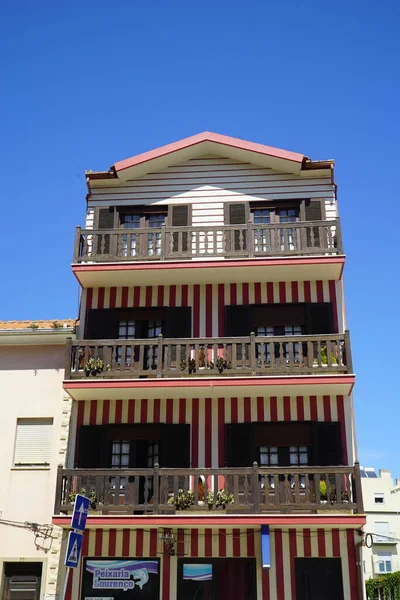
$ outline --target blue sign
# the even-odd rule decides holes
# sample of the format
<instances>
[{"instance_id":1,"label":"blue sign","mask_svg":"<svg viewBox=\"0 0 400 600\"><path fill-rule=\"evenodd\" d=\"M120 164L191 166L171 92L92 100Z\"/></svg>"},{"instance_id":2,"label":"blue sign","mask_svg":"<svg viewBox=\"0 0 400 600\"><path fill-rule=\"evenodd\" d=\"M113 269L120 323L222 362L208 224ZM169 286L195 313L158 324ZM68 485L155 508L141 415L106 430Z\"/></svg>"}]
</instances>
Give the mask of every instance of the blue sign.
<instances>
[{"instance_id":1,"label":"blue sign","mask_svg":"<svg viewBox=\"0 0 400 600\"><path fill-rule=\"evenodd\" d=\"M84 532L89 509L90 501L87 497L77 494L75 500L74 508L71 523L71 528L80 532Z\"/></svg>"},{"instance_id":2,"label":"blue sign","mask_svg":"<svg viewBox=\"0 0 400 600\"><path fill-rule=\"evenodd\" d=\"M83 538L83 534L81 533L70 531L69 535L66 554L65 559L65 567L77 568L79 560L82 546Z\"/></svg>"},{"instance_id":3,"label":"blue sign","mask_svg":"<svg viewBox=\"0 0 400 600\"><path fill-rule=\"evenodd\" d=\"M270 555L270 534L268 525L261 525L261 534L262 556L262 568L270 568L271 564Z\"/></svg>"}]
</instances>

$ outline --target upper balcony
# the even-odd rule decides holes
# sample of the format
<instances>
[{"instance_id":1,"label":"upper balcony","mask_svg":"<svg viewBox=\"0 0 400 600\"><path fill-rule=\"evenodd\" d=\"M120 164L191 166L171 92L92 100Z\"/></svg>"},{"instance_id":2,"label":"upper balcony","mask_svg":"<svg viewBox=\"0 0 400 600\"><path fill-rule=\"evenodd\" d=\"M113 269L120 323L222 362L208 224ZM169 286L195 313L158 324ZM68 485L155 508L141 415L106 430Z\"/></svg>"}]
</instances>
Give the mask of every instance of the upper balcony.
<instances>
[{"instance_id":1,"label":"upper balcony","mask_svg":"<svg viewBox=\"0 0 400 600\"><path fill-rule=\"evenodd\" d=\"M85 229L77 228L74 248L73 269L83 287L93 287L104 284L104 273L107 272L107 286L127 285L133 276L136 285L149 283L154 277L153 269L157 268L157 279L161 285L171 281L171 269L174 269L174 283L197 283L201 267L213 281L210 271L214 273L220 283L232 281L231 266L236 268L236 278L248 281L260 280L260 268L270 265L276 268L270 272L269 281L279 281L291 278L296 280L339 279L343 265L343 253L340 220L336 218L331 220L303 221L284 223L233 225L172 227L168 226L127 229ZM209 270L211 260L214 268Z\"/></svg>"}]
</instances>

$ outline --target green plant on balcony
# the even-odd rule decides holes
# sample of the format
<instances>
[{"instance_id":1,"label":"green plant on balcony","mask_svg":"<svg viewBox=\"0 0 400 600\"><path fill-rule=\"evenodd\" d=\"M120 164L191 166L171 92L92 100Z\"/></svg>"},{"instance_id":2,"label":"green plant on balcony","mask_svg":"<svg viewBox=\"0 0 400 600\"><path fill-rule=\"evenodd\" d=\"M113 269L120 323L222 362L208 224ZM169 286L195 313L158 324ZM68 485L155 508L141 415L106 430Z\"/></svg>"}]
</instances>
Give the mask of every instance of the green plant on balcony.
<instances>
[{"instance_id":1,"label":"green plant on balcony","mask_svg":"<svg viewBox=\"0 0 400 600\"><path fill-rule=\"evenodd\" d=\"M221 489L217 492L217 496L215 504L217 508L225 509L227 504L234 504L234 497L232 493L228 493L225 489ZM211 510L214 504L214 493L212 490L208 492L207 499L207 503L210 510Z\"/></svg>"},{"instance_id":2,"label":"green plant on balcony","mask_svg":"<svg viewBox=\"0 0 400 600\"><path fill-rule=\"evenodd\" d=\"M395 572L386 574L366 581L366 591L368 600L374 600L379 597L389 599L400 600L400 570Z\"/></svg>"},{"instance_id":3,"label":"green plant on balcony","mask_svg":"<svg viewBox=\"0 0 400 600\"><path fill-rule=\"evenodd\" d=\"M92 510L96 510L98 501L96 492L93 488L89 491L89 495L87 495L87 491L86 488L81 488L79 494L83 496L88 497L90 501L90 507ZM74 504L77 494L78 493L74 491L69 494L69 500L70 504ZM100 498L99 503L102 499Z\"/></svg>"},{"instance_id":4,"label":"green plant on balcony","mask_svg":"<svg viewBox=\"0 0 400 600\"><path fill-rule=\"evenodd\" d=\"M327 485L325 480L321 480L319 484L320 494L320 500L326 502L328 499L327 489ZM330 495L329 499L332 504L337 503L337 496L336 487L332 486L330 489ZM341 503L349 503L349 493L344 489L341 493Z\"/></svg>"},{"instance_id":5,"label":"green plant on balcony","mask_svg":"<svg viewBox=\"0 0 400 600\"><path fill-rule=\"evenodd\" d=\"M184 371L188 369L189 374L195 373L196 371L196 363L195 359L191 358L186 359L188 360L183 359L180 363L180 371Z\"/></svg>"},{"instance_id":6,"label":"green plant on balcony","mask_svg":"<svg viewBox=\"0 0 400 600\"><path fill-rule=\"evenodd\" d=\"M213 369L216 368L220 374L222 374L224 370L231 369L232 369L232 363L222 357L218 357L216 362L215 365L213 361L209 361L208 366L209 369Z\"/></svg>"},{"instance_id":7,"label":"green plant on balcony","mask_svg":"<svg viewBox=\"0 0 400 600\"><path fill-rule=\"evenodd\" d=\"M321 365L328 365L328 356L327 347L323 346L320 351ZM338 362L337 358L333 352L331 354L331 363L332 365L336 365L339 363ZM319 363L318 359L314 359L313 364L313 366L317 366L320 364Z\"/></svg>"},{"instance_id":8,"label":"green plant on balcony","mask_svg":"<svg viewBox=\"0 0 400 600\"><path fill-rule=\"evenodd\" d=\"M110 370L110 365L105 365L103 360L99 358L94 358L90 357L84 366L84 370L87 377L90 376L95 376L101 373L105 370Z\"/></svg>"},{"instance_id":9,"label":"green plant on balcony","mask_svg":"<svg viewBox=\"0 0 400 600\"><path fill-rule=\"evenodd\" d=\"M169 498L168 504L174 505L177 510L186 510L195 504L195 499L194 492L191 490L186 491L179 489L177 493ZM223 488L217 492L215 504L217 508L225 509L226 505L234 502L234 498L233 494L226 492ZM214 492L211 489L204 500L210 511L213 508L215 499ZM203 504L204 501L199 501Z\"/></svg>"}]
</instances>

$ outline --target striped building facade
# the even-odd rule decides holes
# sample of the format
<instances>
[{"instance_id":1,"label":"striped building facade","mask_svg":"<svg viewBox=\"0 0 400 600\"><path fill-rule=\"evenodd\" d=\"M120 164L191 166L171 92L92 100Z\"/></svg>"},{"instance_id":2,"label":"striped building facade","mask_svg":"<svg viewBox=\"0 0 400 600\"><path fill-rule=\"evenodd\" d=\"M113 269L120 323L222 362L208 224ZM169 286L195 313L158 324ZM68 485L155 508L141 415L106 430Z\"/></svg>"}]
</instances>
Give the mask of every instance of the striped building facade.
<instances>
[{"instance_id":1,"label":"striped building facade","mask_svg":"<svg viewBox=\"0 0 400 600\"><path fill-rule=\"evenodd\" d=\"M66 463L59 473L57 499L60 509L52 521L68 531L70 507L61 490L80 491L72 487L82 474L101 477L115 498L115 476L122 465L138 478L141 468L151 468L138 458L144 447L144 430L164 443L160 427L187 427L187 444L181 458L181 467L157 454L156 467L179 475L179 468L195 482L210 470L224 487L231 469L264 467L276 471L274 486L267 481L271 475L253 477L253 502L244 508L243 489L237 482L231 507L169 511L159 508L155 490L150 502L125 511L107 505L107 495L96 479L97 504L89 515L79 566L68 575L66 600L140 598L167 600L246 598L250 600L362 600L363 590L359 556L364 520L358 482L352 391L354 382L346 320L342 274L344 257L341 246L332 160L314 162L304 156L213 134L202 134L115 164L108 172L88 174L86 229L77 231L73 271L81 286L80 318L72 358L63 388L73 397ZM291 334L281 327L263 335L271 335L268 365L280 359L280 370L259 373L256 354L248 359L254 370L229 372L185 371L187 364L165 374L159 350L152 371L134 370L132 362L142 360L146 350L119 355L109 372L104 364L97 375L84 370L100 346L118 346L118 339L107 338L105 324L111 313L125 340L134 339L135 318L149 319L150 309L181 309L189 322L185 335L160 332L165 339L183 338L186 345L207 347L207 338L235 339L232 307L248 307L249 312L279 307L305 319L293 335L308 336L296 356L289 359L280 336ZM112 591L111 575L99 575L101 568L121 569L130 562L140 570L151 563L153 572L139 590L136 570L125 593ZM278 235L277 255L254 256L258 247L252 233L259 217ZM213 226L218 244L230 236L226 246L212 247L213 255L189 255L194 247L186 242L198 227L205 240ZM233 464L244 443L259 454L244 464ZM189 207L181 223L174 223L176 206ZM310 307L322 308L309 330ZM153 240L148 258L137 255L148 247L140 239ZM267 441L274 427L286 437ZM194 567L204 571L199 580L189 574ZM287 325L286 317L275 316L274 325ZM294 242L294 227L305 228ZM272 504L282 490L286 500ZM168 494L173 501L178 479ZM236 216L243 206L246 222ZM122 463L122 446L130 447ZM170 258L175 250L187 255ZM108 443L107 455L99 444ZM247 231L234 231L235 223ZM258 492L265 503L254 500ZM173 231L181 226L180 239ZM328 230L329 244L322 240Z\"/></svg>"}]
</instances>

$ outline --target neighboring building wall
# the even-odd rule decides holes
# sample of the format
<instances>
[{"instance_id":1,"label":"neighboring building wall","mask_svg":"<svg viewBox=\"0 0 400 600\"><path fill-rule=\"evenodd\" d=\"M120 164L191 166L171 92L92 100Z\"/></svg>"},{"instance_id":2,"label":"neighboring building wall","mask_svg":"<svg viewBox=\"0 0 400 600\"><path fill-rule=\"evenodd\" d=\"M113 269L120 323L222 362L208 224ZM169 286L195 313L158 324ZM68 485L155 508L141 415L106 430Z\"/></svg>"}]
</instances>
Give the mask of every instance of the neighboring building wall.
<instances>
[{"instance_id":1,"label":"neighboring building wall","mask_svg":"<svg viewBox=\"0 0 400 600\"><path fill-rule=\"evenodd\" d=\"M41 595L55 596L62 531L50 524L54 508L55 487L57 464L65 463L71 402L62 389L65 349L64 345L30 346L0 346L0 380L1 402L0 436L1 442L0 467L0 592L2 587L3 562L43 561ZM17 422L18 418L53 418L50 467L30 468L14 467L14 456ZM23 528L6 525L5 521L17 522L22 524L26 521L48 526L46 539L40 536L36 537L33 531Z\"/></svg>"},{"instance_id":2,"label":"neighboring building wall","mask_svg":"<svg viewBox=\"0 0 400 600\"><path fill-rule=\"evenodd\" d=\"M333 302L333 325L336 333L343 333L344 327L341 299L341 282L329 281L295 281L293 282L269 282L218 284L175 285L163 286L144 286L104 288L90 288L82 290L80 336L84 338L85 311L91 308L149 307L188 306L192 307L192 337L212 337L223 336L225 332L224 313L225 306L238 305L286 303L302 303Z\"/></svg>"},{"instance_id":3,"label":"neighboring building wall","mask_svg":"<svg viewBox=\"0 0 400 600\"><path fill-rule=\"evenodd\" d=\"M367 522L364 528L365 532L375 534L377 530L376 523L388 523L389 536L388 543L382 543L384 538L382 537L382 542L377 543L377 539L374 534L372 548L363 547L363 557L365 578L368 579L382 574L379 569L379 560L387 561L389 557L382 554L390 555L392 571L400 571L400 481L394 486L390 471L381 469L378 477L373 478L365 477L361 478L365 513L367 517ZM383 494L383 503L374 501Z\"/></svg>"}]
</instances>

